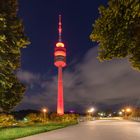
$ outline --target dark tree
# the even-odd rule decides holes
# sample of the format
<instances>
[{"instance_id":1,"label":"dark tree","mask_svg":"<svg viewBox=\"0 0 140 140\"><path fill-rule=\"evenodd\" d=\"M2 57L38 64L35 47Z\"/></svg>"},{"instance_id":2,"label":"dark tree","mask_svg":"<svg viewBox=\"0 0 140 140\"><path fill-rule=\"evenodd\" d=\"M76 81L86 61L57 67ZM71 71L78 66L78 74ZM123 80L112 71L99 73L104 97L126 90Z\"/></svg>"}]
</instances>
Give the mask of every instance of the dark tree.
<instances>
[{"instance_id":1,"label":"dark tree","mask_svg":"<svg viewBox=\"0 0 140 140\"><path fill-rule=\"evenodd\" d=\"M99 8L99 12L100 14L98 18L93 25L93 31L90 36L91 40L99 43L99 51L98 56L99 60L103 61L105 60L109 60L113 58L122 58L127 57L133 68L140 71L140 1L138 0L109 0L108 5L107 7L101 6Z\"/></svg>"},{"instance_id":2,"label":"dark tree","mask_svg":"<svg viewBox=\"0 0 140 140\"><path fill-rule=\"evenodd\" d=\"M25 86L17 79L16 74L15 75L17 69L20 68L20 62L21 54L20 50L21 48L25 48L29 43L28 39L27 38L24 34L24 30L22 21L18 18L17 14L18 8L18 1L16 0L0 0L0 108L4 111L8 111L10 110L22 100L23 94L25 90Z\"/></svg>"}]
</instances>

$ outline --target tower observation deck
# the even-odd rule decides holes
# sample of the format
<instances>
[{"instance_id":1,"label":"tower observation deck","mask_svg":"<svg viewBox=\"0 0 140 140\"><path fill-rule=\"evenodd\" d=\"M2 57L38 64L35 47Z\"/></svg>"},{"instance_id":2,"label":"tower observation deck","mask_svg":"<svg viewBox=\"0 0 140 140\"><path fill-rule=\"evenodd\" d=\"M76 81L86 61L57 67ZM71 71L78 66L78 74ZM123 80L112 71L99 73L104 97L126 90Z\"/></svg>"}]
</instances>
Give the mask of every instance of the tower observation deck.
<instances>
[{"instance_id":1,"label":"tower observation deck","mask_svg":"<svg viewBox=\"0 0 140 140\"><path fill-rule=\"evenodd\" d=\"M66 49L64 43L62 41L62 26L61 15L59 15L58 31L59 34L58 41L56 44L54 52L54 64L58 69L58 88L57 103L57 114L59 115L63 115L64 113L64 106L63 91L63 77L62 79L63 71L63 67L67 66L66 65Z\"/></svg>"}]
</instances>

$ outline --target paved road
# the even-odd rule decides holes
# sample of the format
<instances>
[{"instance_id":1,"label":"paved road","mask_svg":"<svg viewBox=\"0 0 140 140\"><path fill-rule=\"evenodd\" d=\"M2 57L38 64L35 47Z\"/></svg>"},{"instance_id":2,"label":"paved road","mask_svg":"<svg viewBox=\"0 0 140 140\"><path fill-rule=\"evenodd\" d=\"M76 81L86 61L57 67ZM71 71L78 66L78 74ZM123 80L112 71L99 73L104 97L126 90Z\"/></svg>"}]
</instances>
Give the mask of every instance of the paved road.
<instances>
[{"instance_id":1,"label":"paved road","mask_svg":"<svg viewBox=\"0 0 140 140\"><path fill-rule=\"evenodd\" d=\"M101 120L97 121L93 121L81 123L77 125L57 130L36 135L20 139L21 140L140 140L140 122L121 121L117 120Z\"/></svg>"}]
</instances>

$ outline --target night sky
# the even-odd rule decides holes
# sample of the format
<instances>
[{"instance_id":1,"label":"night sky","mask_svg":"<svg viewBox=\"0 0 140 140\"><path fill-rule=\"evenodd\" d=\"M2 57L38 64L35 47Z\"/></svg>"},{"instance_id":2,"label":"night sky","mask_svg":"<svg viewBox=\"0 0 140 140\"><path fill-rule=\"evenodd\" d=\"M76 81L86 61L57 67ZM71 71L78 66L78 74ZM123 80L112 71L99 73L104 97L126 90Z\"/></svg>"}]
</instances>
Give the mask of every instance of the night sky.
<instances>
[{"instance_id":1,"label":"night sky","mask_svg":"<svg viewBox=\"0 0 140 140\"><path fill-rule=\"evenodd\" d=\"M67 49L67 66L64 70L64 87L65 109L66 111L73 110L80 112L84 112L88 107L94 106L98 109L109 108L116 108L125 105L140 105L140 73L131 69L130 65L126 59L120 60L116 60L100 63L97 59L97 52L98 44L90 41L89 36L92 30L92 25L98 16L98 9L99 5L106 5L108 0L85 0L87 1L73 0L69 1L63 0L19 0L19 15L23 20L26 35L30 38L31 44L26 49L22 49L22 65L17 74L20 80L27 85L27 89L24 98L16 108L17 110L26 109L40 109L43 107L48 107L52 111L56 111L57 85L57 68L53 64L54 59L53 54L55 44L58 40L58 15L62 14L63 33L62 37Z\"/></svg>"}]
</instances>

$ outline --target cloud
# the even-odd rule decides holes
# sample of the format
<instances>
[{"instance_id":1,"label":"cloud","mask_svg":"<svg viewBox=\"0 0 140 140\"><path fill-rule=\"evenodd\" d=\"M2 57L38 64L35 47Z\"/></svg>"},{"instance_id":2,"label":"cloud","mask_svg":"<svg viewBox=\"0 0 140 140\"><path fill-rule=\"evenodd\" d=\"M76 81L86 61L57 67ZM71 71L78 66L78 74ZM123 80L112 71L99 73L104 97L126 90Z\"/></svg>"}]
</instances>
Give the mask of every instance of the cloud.
<instances>
[{"instance_id":1,"label":"cloud","mask_svg":"<svg viewBox=\"0 0 140 140\"><path fill-rule=\"evenodd\" d=\"M34 74L30 72L21 70L17 72L17 77L23 82L27 83L38 82L36 81L40 78L39 74Z\"/></svg>"},{"instance_id":2,"label":"cloud","mask_svg":"<svg viewBox=\"0 0 140 140\"><path fill-rule=\"evenodd\" d=\"M64 71L63 75L64 87L64 94L66 110L71 109L84 109L94 104L99 105L97 104L109 105L124 104L128 104L132 103L136 105L140 105L140 85L139 87L140 79L140 73L131 69L129 62L125 59L115 59L111 61L107 61L100 63L97 59L97 48L91 48L86 54L81 62L74 64L72 72L68 70L69 64ZM40 107L44 105L54 109L56 108L57 88L57 77L58 76L54 75L51 80L47 80L45 81L40 79L38 83L39 86L38 91L32 89L25 97L22 102L20 107L25 104L30 104L30 106L34 105L38 105ZM38 76L28 72L19 73L19 77L23 80L29 82L38 79Z\"/></svg>"}]
</instances>

